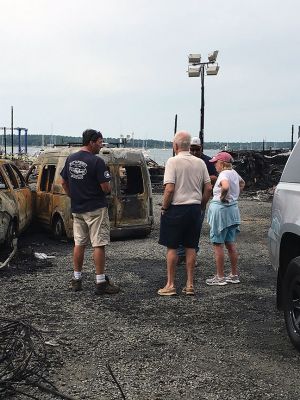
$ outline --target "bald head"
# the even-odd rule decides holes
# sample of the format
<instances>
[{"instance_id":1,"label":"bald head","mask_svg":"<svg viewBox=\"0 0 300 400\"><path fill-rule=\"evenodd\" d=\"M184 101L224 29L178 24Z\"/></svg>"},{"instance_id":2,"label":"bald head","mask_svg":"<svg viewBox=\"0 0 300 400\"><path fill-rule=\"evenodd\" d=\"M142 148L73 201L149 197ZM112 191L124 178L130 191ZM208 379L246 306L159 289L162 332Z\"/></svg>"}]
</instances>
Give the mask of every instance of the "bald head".
<instances>
[{"instance_id":1,"label":"bald head","mask_svg":"<svg viewBox=\"0 0 300 400\"><path fill-rule=\"evenodd\" d=\"M188 132L184 131L180 131L176 133L173 140L173 144L177 147L178 152L181 151L189 151L191 142L191 136Z\"/></svg>"}]
</instances>

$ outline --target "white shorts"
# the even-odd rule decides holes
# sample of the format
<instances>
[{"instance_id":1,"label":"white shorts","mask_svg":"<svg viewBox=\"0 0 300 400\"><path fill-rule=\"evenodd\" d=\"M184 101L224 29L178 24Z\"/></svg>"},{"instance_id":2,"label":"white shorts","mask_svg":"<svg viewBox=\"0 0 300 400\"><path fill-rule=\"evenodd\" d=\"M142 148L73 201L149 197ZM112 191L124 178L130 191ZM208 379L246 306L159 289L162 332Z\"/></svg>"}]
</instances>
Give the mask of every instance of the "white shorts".
<instances>
[{"instance_id":1,"label":"white shorts","mask_svg":"<svg viewBox=\"0 0 300 400\"><path fill-rule=\"evenodd\" d=\"M99 247L107 245L110 241L110 225L107 207L103 207L89 212L81 213L73 213L73 223L74 241L76 245L84 246L90 243L92 244L92 247Z\"/></svg>"}]
</instances>

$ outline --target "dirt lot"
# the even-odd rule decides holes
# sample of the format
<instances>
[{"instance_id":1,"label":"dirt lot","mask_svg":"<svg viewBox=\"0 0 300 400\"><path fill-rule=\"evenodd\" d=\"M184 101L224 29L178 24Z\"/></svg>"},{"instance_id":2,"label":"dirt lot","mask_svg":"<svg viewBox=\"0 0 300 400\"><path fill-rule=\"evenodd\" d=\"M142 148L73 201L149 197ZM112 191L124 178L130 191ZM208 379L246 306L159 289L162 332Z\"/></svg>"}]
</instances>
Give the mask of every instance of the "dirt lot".
<instances>
[{"instance_id":1,"label":"dirt lot","mask_svg":"<svg viewBox=\"0 0 300 400\"><path fill-rule=\"evenodd\" d=\"M155 229L148 239L112 242L108 248L107 270L114 280L121 284L122 292L115 296L96 297L93 293L94 273L89 249L85 262L84 291L72 294L67 288L72 271L72 243L51 241L44 233L33 233L20 240L24 250L29 243L34 251L56 256L52 264L41 262L38 267L23 254L7 268L0 271L1 290L0 315L8 317L25 319L42 331L44 339L53 343L48 346L49 378L61 391L77 399L122 399L121 395L106 366L108 361L128 400L201 399L299 399L300 391L299 385L300 357L291 345L287 337L282 316L275 308L276 276L269 263L266 239L270 216L271 203L244 198L240 202L242 218L241 234L238 239L240 258L241 284L221 287L207 287L203 281L214 272L213 252L208 240L208 227L206 222L202 232L200 261L196 273L197 296L193 297L181 295L181 289L184 285L184 268L179 266L177 273L178 296L170 298L157 296L156 291L165 284L165 249L157 244L159 224L159 203L162 197L158 195L154 197L155 211ZM37 392L35 396L40 399L50 399L49 395L43 395Z\"/></svg>"}]
</instances>

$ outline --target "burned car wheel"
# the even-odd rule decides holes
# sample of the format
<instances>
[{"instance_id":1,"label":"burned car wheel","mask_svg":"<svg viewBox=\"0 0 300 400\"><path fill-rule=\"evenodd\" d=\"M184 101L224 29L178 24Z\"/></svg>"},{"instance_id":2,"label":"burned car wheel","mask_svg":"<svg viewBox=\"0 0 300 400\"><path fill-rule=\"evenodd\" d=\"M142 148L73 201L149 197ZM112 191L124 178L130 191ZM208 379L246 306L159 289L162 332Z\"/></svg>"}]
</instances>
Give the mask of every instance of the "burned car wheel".
<instances>
[{"instance_id":1,"label":"burned car wheel","mask_svg":"<svg viewBox=\"0 0 300 400\"><path fill-rule=\"evenodd\" d=\"M16 236L16 228L15 224L13 220L11 220L9 224L9 225L6 236L5 242L5 246L8 250L12 250L13 246L13 240Z\"/></svg>"},{"instance_id":2,"label":"burned car wheel","mask_svg":"<svg viewBox=\"0 0 300 400\"><path fill-rule=\"evenodd\" d=\"M53 221L52 228L52 233L55 239L59 240L60 239L65 236L65 232L64 223L61 217L60 216L56 216Z\"/></svg>"},{"instance_id":3,"label":"burned car wheel","mask_svg":"<svg viewBox=\"0 0 300 400\"><path fill-rule=\"evenodd\" d=\"M286 275L284 280L283 295L283 302L284 314L286 326L287 331L291 341L298 351L300 351L300 257L296 257L289 263Z\"/></svg>"}]
</instances>

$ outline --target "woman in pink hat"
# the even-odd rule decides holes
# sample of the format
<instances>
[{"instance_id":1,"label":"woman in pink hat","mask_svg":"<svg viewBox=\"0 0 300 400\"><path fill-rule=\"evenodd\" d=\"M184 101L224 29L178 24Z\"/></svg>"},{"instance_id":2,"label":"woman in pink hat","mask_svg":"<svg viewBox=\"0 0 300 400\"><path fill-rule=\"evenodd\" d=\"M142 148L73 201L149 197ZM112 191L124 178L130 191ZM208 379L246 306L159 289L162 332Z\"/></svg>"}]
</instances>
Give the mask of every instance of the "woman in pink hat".
<instances>
[{"instance_id":1,"label":"woman in pink hat","mask_svg":"<svg viewBox=\"0 0 300 400\"><path fill-rule=\"evenodd\" d=\"M234 283L236 284L240 282L237 264L238 259L238 255L236 247L236 235L239 231L240 219L240 215L237 201L241 190L245 187L245 182L237 172L232 167L233 158L228 152L220 152L209 161L214 163L217 171L219 174L213 190L213 198L210 203L208 211L207 219L210 226L210 239L213 244L216 264L216 275L206 280L207 285L215 285L222 286L228 283ZM228 276L224 277L224 244L227 249L231 265L231 272Z\"/></svg>"}]
</instances>

